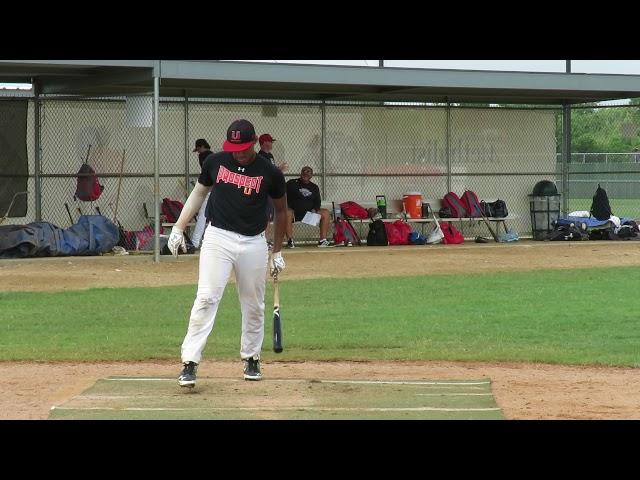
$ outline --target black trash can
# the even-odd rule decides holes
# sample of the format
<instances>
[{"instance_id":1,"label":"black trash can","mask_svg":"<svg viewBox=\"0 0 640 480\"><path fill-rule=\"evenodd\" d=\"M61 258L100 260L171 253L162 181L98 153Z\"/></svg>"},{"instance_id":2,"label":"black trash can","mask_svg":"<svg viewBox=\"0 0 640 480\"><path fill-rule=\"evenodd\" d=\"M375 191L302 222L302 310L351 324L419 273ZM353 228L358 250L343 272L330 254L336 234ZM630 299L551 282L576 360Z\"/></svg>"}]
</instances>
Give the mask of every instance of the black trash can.
<instances>
[{"instance_id":1,"label":"black trash can","mask_svg":"<svg viewBox=\"0 0 640 480\"><path fill-rule=\"evenodd\" d=\"M557 188L554 182L547 180L542 180L534 186L533 193L529 195L532 230L533 240L544 240L549 232L553 230L555 223L560 216L560 199L561 195L557 192Z\"/></svg>"}]
</instances>

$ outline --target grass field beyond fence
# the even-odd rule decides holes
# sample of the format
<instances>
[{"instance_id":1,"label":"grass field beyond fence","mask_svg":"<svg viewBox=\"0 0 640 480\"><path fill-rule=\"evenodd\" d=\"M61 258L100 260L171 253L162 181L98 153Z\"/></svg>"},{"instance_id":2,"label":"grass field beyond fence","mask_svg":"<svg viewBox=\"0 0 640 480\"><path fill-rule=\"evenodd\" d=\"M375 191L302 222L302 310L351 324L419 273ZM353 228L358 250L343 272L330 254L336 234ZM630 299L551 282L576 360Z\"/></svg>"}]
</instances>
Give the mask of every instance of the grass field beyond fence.
<instances>
[{"instance_id":1,"label":"grass field beyond fence","mask_svg":"<svg viewBox=\"0 0 640 480\"><path fill-rule=\"evenodd\" d=\"M640 366L640 317L636 301L640 285L640 270L636 267L479 274L281 281L281 298L285 352L276 356L271 350L271 286L267 291L266 324L263 357L267 360L372 360L376 359L512 361ZM0 293L0 360L75 361L174 359L179 362L180 346L187 328L188 316L195 294L195 286L154 288L98 289L57 293ZM235 359L239 358L240 314L235 285L230 284L226 291L203 359Z\"/></svg>"},{"instance_id":2,"label":"grass field beyond fence","mask_svg":"<svg viewBox=\"0 0 640 480\"><path fill-rule=\"evenodd\" d=\"M617 216L621 218L625 217L635 219L640 218L640 199L620 199L609 197L609 200L613 215ZM593 199L592 198L584 199L578 199L570 198L568 202L569 213L573 211L589 211L591 207Z\"/></svg>"}]
</instances>

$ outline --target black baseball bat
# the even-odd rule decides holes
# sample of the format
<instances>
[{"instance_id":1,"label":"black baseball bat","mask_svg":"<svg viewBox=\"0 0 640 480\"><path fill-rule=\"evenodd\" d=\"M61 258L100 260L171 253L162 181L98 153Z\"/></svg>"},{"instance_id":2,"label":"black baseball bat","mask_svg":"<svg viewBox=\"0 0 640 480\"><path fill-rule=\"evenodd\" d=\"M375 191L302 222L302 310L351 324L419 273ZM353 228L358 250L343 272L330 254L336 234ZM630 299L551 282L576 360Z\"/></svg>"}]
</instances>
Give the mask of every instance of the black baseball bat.
<instances>
[{"instance_id":1,"label":"black baseball bat","mask_svg":"<svg viewBox=\"0 0 640 480\"><path fill-rule=\"evenodd\" d=\"M282 322L280 313L279 296L279 286L277 274L273 276L274 282L274 302L273 325L273 348L274 352L279 353L283 352L282 335Z\"/></svg>"},{"instance_id":2,"label":"black baseball bat","mask_svg":"<svg viewBox=\"0 0 640 480\"><path fill-rule=\"evenodd\" d=\"M65 203L65 207L69 216L70 222L70 223L73 227L74 223L74 222L72 218L68 204L69 203Z\"/></svg>"},{"instance_id":3,"label":"black baseball bat","mask_svg":"<svg viewBox=\"0 0 640 480\"><path fill-rule=\"evenodd\" d=\"M500 243L500 241L497 235L493 230L487 218L484 213L485 212L480 211L482 218L483 219L495 242Z\"/></svg>"}]
</instances>

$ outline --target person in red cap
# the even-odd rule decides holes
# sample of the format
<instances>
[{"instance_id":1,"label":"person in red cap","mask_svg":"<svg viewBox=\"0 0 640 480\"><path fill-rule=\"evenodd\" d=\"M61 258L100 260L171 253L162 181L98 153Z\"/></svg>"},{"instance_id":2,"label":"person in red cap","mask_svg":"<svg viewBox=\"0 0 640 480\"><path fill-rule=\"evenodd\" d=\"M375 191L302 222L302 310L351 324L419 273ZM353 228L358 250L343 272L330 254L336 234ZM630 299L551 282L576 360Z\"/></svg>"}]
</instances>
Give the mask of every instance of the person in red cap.
<instances>
[{"instance_id":1,"label":"person in red cap","mask_svg":"<svg viewBox=\"0 0 640 480\"><path fill-rule=\"evenodd\" d=\"M272 163L278 167L284 174L288 168L287 163L283 161L276 163L272 152L273 144L276 140L270 134L266 133L259 136L260 152L259 150L258 154L270 159Z\"/></svg>"},{"instance_id":2,"label":"person in red cap","mask_svg":"<svg viewBox=\"0 0 640 480\"><path fill-rule=\"evenodd\" d=\"M181 348L183 368L177 383L183 387L195 387L196 372L209 335L212 330L220 301L232 270L235 274L242 315L241 358L244 362L244 379L249 380L260 380L262 376L260 368L260 356L264 335L264 302L267 268L274 277L286 267L281 251L287 218L286 187L283 173L267 159L256 154L254 147L257 139L253 125L248 120L236 120L229 127L222 151L208 156L204 161L199 179L187 200L168 240L169 251L177 258L179 250L186 254L186 247L183 233L189 220L194 216L210 191L206 211L207 225L201 245L197 294L191 310L188 329ZM270 262L264 231L267 220L267 198L272 198L275 211L275 244Z\"/></svg>"},{"instance_id":3,"label":"person in red cap","mask_svg":"<svg viewBox=\"0 0 640 480\"><path fill-rule=\"evenodd\" d=\"M287 163L283 161L276 163L272 151L274 141L276 141L270 134L266 133L259 136L260 150L258 154L268 159L284 173L288 167ZM272 235L270 224L273 220L274 210L272 202L269 199L267 210L268 221L265 230L269 247L271 249L273 244Z\"/></svg>"}]
</instances>

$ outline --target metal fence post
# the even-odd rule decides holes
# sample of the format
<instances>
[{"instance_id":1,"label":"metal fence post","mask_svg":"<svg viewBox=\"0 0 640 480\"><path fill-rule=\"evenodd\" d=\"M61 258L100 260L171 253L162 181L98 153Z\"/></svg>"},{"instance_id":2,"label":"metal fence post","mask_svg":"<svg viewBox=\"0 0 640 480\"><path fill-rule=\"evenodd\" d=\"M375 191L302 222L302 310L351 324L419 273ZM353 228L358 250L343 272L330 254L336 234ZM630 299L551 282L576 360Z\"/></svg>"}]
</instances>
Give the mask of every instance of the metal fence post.
<instances>
[{"instance_id":1,"label":"metal fence post","mask_svg":"<svg viewBox=\"0 0 640 480\"><path fill-rule=\"evenodd\" d=\"M562 185L562 209L564 214L568 214L569 179L569 162L571 154L571 107L567 104L563 104L563 140Z\"/></svg>"},{"instance_id":2,"label":"metal fence post","mask_svg":"<svg viewBox=\"0 0 640 480\"><path fill-rule=\"evenodd\" d=\"M184 111L184 129L185 151L185 189L184 194L185 202L189 195L189 183L190 179L189 170L189 157L190 153L189 140L189 124L188 117L189 115L188 98L186 91L185 90Z\"/></svg>"},{"instance_id":3,"label":"metal fence post","mask_svg":"<svg viewBox=\"0 0 640 480\"><path fill-rule=\"evenodd\" d=\"M154 138L154 216L155 237L154 248L154 262L159 264L160 260L160 199L159 164L159 93L160 73L159 65L154 69L153 86L154 91L153 96L153 116Z\"/></svg>"},{"instance_id":4,"label":"metal fence post","mask_svg":"<svg viewBox=\"0 0 640 480\"><path fill-rule=\"evenodd\" d=\"M452 189L451 167L450 148L450 143L451 135L450 128L451 104L447 98L447 104L446 109L447 113L446 118L446 140L445 144L446 146L446 164L447 186L447 190L449 193Z\"/></svg>"},{"instance_id":5,"label":"metal fence post","mask_svg":"<svg viewBox=\"0 0 640 480\"><path fill-rule=\"evenodd\" d=\"M34 81L33 86L35 98L34 101L34 154L35 152L34 169L35 197L35 221L39 222L42 221L42 202L41 169L42 160L41 157L41 111L40 88L38 83Z\"/></svg>"},{"instance_id":6,"label":"metal fence post","mask_svg":"<svg viewBox=\"0 0 640 480\"><path fill-rule=\"evenodd\" d=\"M322 198L326 198L326 105L325 101L322 101L321 108L321 154L322 188L321 192Z\"/></svg>"}]
</instances>

